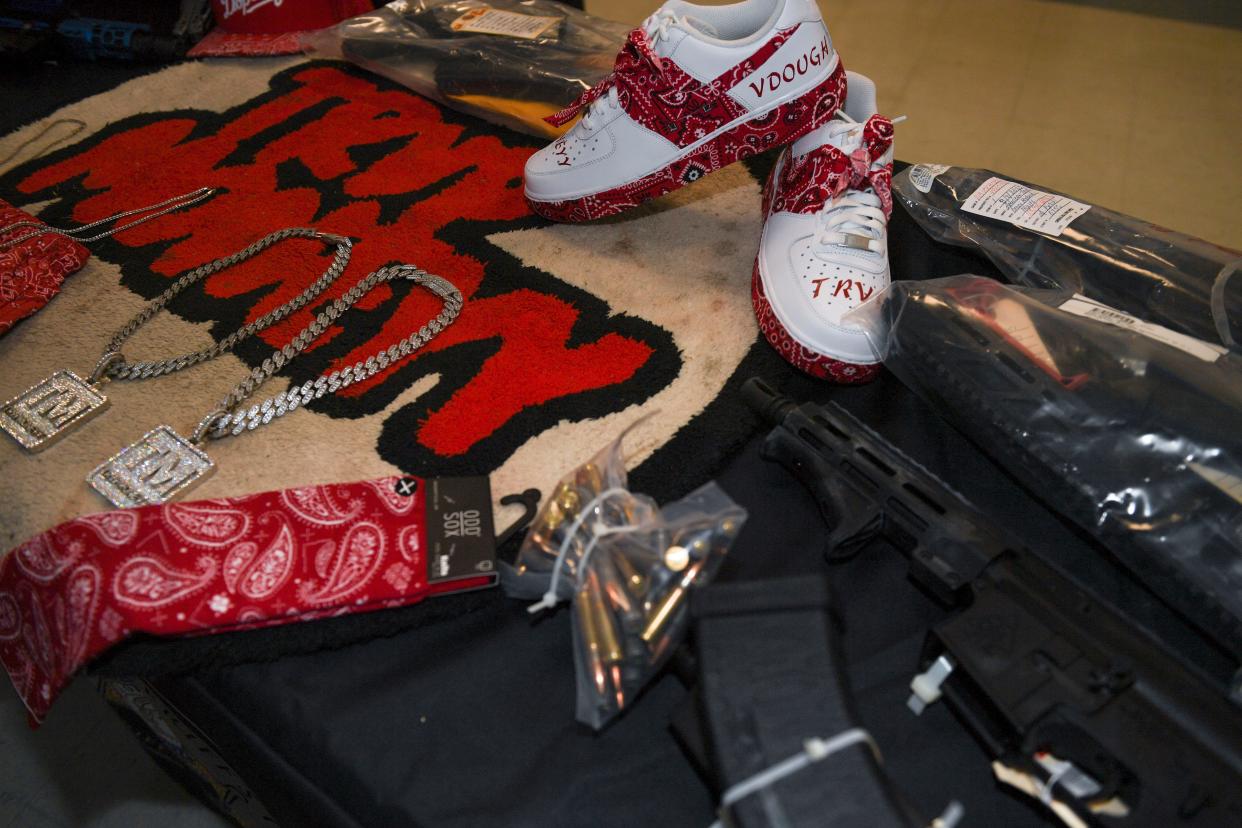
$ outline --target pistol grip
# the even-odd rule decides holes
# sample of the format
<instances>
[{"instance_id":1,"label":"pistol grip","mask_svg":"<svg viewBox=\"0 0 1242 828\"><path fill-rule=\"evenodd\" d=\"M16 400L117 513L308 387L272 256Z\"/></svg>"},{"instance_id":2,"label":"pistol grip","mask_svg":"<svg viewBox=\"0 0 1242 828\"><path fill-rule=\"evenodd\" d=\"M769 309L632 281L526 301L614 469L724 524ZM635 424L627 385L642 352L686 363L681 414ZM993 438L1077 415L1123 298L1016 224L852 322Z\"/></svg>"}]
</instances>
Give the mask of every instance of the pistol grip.
<instances>
[{"instance_id":1,"label":"pistol grip","mask_svg":"<svg viewBox=\"0 0 1242 828\"><path fill-rule=\"evenodd\" d=\"M836 470L830 460L805 441L784 427L778 427L771 432L763 445L762 456L767 460L780 463L807 488L815 499L829 531L829 535L825 555L830 560L840 560L856 553L865 543L883 530L883 516L879 509L854 490Z\"/></svg>"}]
</instances>

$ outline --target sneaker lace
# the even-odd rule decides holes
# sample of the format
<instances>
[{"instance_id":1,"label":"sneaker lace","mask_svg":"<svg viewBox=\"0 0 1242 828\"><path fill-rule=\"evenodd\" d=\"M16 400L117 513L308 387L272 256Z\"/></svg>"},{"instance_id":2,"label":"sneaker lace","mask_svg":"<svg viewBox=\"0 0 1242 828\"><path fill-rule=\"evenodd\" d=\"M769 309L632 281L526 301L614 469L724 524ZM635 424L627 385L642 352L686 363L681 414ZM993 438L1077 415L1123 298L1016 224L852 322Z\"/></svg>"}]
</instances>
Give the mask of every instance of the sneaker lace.
<instances>
[{"instance_id":1,"label":"sneaker lace","mask_svg":"<svg viewBox=\"0 0 1242 828\"><path fill-rule=\"evenodd\" d=\"M592 102L582 115L582 123L587 130L594 130L599 122L607 119L609 114L617 110L620 106L618 88L614 85L609 88L606 94Z\"/></svg>"},{"instance_id":2,"label":"sneaker lace","mask_svg":"<svg viewBox=\"0 0 1242 828\"><path fill-rule=\"evenodd\" d=\"M838 248L842 247L865 250L877 253L883 252L882 240L885 232L886 220L879 197L871 190L862 191L852 190L832 199L816 217L816 245L820 248Z\"/></svg>"},{"instance_id":3,"label":"sneaker lace","mask_svg":"<svg viewBox=\"0 0 1242 828\"><path fill-rule=\"evenodd\" d=\"M880 253L884 251L883 240L886 232L887 220L881 200L871 186L863 190L849 189L834 197L816 215L816 230L815 235L817 254L838 253L844 248ZM844 111L840 111L829 129L828 136L833 145L842 146L846 140L861 134L865 126L847 115ZM903 116L892 120L894 124L906 119Z\"/></svg>"},{"instance_id":4,"label":"sneaker lace","mask_svg":"<svg viewBox=\"0 0 1242 828\"><path fill-rule=\"evenodd\" d=\"M642 27L653 44L668 39L670 30L678 24L679 19L675 12L667 9L659 9L645 20Z\"/></svg>"},{"instance_id":5,"label":"sneaker lace","mask_svg":"<svg viewBox=\"0 0 1242 828\"><path fill-rule=\"evenodd\" d=\"M643 63L662 73L664 65L655 51L656 43L669 39L669 33L678 23L677 13L667 9L660 9L645 20L641 26L630 34L611 73L584 93L574 103L545 119L548 123L560 126L570 122L577 113L582 112L582 124L587 129L592 129L609 115L621 107L621 85L626 82L626 74L631 73Z\"/></svg>"}]
</instances>

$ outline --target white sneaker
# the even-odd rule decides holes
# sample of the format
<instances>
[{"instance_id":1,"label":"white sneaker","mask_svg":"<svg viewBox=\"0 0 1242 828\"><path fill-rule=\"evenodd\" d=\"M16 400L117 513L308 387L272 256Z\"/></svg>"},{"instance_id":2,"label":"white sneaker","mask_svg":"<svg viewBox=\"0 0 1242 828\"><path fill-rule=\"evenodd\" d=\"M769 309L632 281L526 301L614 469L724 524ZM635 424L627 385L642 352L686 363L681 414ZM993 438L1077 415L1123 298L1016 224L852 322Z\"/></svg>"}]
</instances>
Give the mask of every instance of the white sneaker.
<instances>
[{"instance_id":1,"label":"white sneaker","mask_svg":"<svg viewBox=\"0 0 1242 828\"><path fill-rule=\"evenodd\" d=\"M568 133L529 158L525 170L525 194L534 212L557 221L584 221L612 215L683 186L744 157L791 142L832 118L845 98L845 75L815 0L750 0L725 6L701 6L670 0L629 35L610 75L548 121L562 126L582 111L582 119Z\"/></svg>"},{"instance_id":2,"label":"white sneaker","mask_svg":"<svg viewBox=\"0 0 1242 828\"><path fill-rule=\"evenodd\" d=\"M844 314L890 284L886 225L892 208L891 188L893 123L877 113L875 84L866 77L849 72L849 95L839 116L787 148L778 159L764 189L765 224L752 278L752 301L759 325L770 344L792 365L812 375L842 383L865 383L878 373L879 365L862 331L841 321Z\"/></svg>"}]
</instances>

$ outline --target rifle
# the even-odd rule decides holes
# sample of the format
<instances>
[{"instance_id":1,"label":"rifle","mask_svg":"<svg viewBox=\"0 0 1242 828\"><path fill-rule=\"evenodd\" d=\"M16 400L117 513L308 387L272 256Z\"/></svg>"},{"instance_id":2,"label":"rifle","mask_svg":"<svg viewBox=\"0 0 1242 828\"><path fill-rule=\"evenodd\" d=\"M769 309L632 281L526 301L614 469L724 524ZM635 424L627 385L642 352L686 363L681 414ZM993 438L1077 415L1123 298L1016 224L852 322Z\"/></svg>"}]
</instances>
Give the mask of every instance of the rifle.
<instances>
[{"instance_id":1,"label":"rifle","mask_svg":"<svg viewBox=\"0 0 1242 828\"><path fill-rule=\"evenodd\" d=\"M928 632L909 706L916 713L942 696L990 754L998 777L1039 797L1067 823L1081 825L1106 817L1108 826L1242 826L1242 713L1204 675L1173 657L1154 638L1032 552L939 479L837 405L797 405L754 378L744 386L748 402L775 426L764 445L764 457L782 464L812 491L830 527L829 555L852 554L874 538L885 538L909 558L910 576L938 599L961 610Z\"/></svg>"},{"instance_id":2,"label":"rifle","mask_svg":"<svg viewBox=\"0 0 1242 828\"><path fill-rule=\"evenodd\" d=\"M1232 352L1207 361L1168 344L1056 310L988 279L962 276L932 282L897 284L882 310L892 323L885 366L1034 494L1089 533L1156 596L1202 633L1237 669L1242 660L1242 443L1236 423L1242 421L1242 362Z\"/></svg>"}]
</instances>

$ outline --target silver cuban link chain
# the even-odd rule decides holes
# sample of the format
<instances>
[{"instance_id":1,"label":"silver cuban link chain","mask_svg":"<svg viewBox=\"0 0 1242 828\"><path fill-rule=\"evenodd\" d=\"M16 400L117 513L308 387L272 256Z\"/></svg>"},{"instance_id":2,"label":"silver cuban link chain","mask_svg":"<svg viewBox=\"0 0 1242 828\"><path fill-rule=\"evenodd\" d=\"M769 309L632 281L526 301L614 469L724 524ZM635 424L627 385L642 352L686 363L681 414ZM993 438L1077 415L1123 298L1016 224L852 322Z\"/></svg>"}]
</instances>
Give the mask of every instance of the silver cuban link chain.
<instances>
[{"instance_id":1,"label":"silver cuban link chain","mask_svg":"<svg viewBox=\"0 0 1242 828\"><path fill-rule=\"evenodd\" d=\"M59 370L0 406L0 429L30 452L41 451L108 408L108 398L102 391L102 385L110 379L142 380L176 372L230 351L242 340L286 317L306 305L336 281L349 263L353 243L348 238L307 228L288 228L270 234L234 254L212 261L182 275L112 336L87 380L68 370ZM204 349L168 359L128 362L120 350L126 341L183 290L206 277L246 260L278 242L292 238L314 239L337 247L331 264L319 278L294 298Z\"/></svg>"},{"instance_id":2,"label":"silver cuban link chain","mask_svg":"<svg viewBox=\"0 0 1242 828\"><path fill-rule=\"evenodd\" d=\"M348 238L307 228L286 228L268 235L239 251L203 265L181 276L114 334L107 344L91 378L93 383L104 377L123 380L141 380L175 372L231 351L239 342L281 320L303 307L335 282L348 266L353 244ZM159 312L184 289L207 277L251 258L269 247L289 238L317 239L336 246L336 253L331 264L318 279L292 299L257 319L239 328L207 348L173 358L149 361L127 362L120 351L121 347L134 333Z\"/></svg>"},{"instance_id":3,"label":"silver cuban link chain","mask_svg":"<svg viewBox=\"0 0 1242 828\"><path fill-rule=\"evenodd\" d=\"M205 438L218 439L254 429L290 412L307 403L367 379L422 347L457 318L463 303L462 294L450 281L411 265L401 265L382 268L370 274L325 310L293 339L258 366L221 401L220 406L202 420L191 439L197 444ZM441 312L409 337L354 364L289 389L243 411L235 410L276 372L301 352L344 312L378 285L398 278L405 278L425 287L445 302Z\"/></svg>"},{"instance_id":4,"label":"silver cuban link chain","mask_svg":"<svg viewBox=\"0 0 1242 828\"><path fill-rule=\"evenodd\" d=\"M411 265L387 266L370 274L324 310L282 348L273 352L224 398L218 407L202 419L188 440L166 424L158 426L105 461L87 476L87 482L114 505L124 508L169 501L201 482L215 470L215 464L201 447L206 439L218 439L255 429L314 400L371 377L398 360L417 351L456 319L463 304L461 293L450 281ZM243 411L237 409L270 378L316 339L342 314L378 285L398 278L409 279L440 297L445 304L439 314L407 338L354 364L293 387Z\"/></svg>"}]
</instances>

